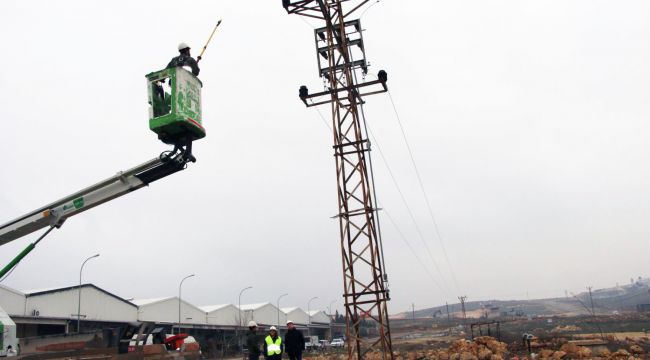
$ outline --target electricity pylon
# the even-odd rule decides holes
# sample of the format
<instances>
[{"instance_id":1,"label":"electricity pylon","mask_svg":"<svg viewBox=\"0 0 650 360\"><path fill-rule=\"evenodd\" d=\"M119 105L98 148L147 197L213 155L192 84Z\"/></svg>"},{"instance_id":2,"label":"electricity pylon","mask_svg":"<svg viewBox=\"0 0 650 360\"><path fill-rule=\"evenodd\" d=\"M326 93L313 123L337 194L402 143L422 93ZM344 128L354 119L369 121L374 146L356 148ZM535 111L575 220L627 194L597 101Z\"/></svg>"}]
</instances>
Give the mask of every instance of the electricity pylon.
<instances>
[{"instance_id":1,"label":"electricity pylon","mask_svg":"<svg viewBox=\"0 0 650 360\"><path fill-rule=\"evenodd\" d=\"M342 257L348 357L362 359L369 351L380 351L384 359L393 359L392 347L386 301L390 299L381 242L370 156L370 148L363 110L366 96L387 91L387 73L380 70L376 80L358 83L357 75L365 77L368 71L360 20L348 20L353 13L367 4L369 0L283 0L283 5L289 14L295 14L321 20L325 26L314 30L320 77L326 81L326 91L310 94L306 86L300 86L299 97L308 107L329 104L331 109L338 190L338 214ZM367 330L372 323L378 332L373 334Z\"/></svg>"}]
</instances>

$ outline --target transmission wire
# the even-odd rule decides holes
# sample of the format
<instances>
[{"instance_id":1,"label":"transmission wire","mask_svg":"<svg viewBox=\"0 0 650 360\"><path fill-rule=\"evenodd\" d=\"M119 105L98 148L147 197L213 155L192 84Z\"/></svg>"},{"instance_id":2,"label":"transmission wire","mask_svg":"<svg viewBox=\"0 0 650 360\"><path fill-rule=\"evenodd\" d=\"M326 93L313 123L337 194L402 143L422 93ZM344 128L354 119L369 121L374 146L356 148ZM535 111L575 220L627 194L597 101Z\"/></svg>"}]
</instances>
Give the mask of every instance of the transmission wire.
<instances>
[{"instance_id":1,"label":"transmission wire","mask_svg":"<svg viewBox=\"0 0 650 360\"><path fill-rule=\"evenodd\" d=\"M387 91L390 100L404 141L408 150L412 165L413 165L420 188L423 194L427 208L442 250L457 290L459 287L458 282L446 250L443 239L441 235L427 194L418 168L414 158L413 152L409 143L402 123L394 101L390 91Z\"/></svg>"},{"instance_id":2,"label":"transmission wire","mask_svg":"<svg viewBox=\"0 0 650 360\"><path fill-rule=\"evenodd\" d=\"M446 292L441 286L428 269L424 264L408 240L392 217L386 209L387 208L382 208L387 217L398 233L400 237L406 244L412 254L425 271L431 280L442 292Z\"/></svg>"},{"instance_id":3,"label":"transmission wire","mask_svg":"<svg viewBox=\"0 0 650 360\"><path fill-rule=\"evenodd\" d=\"M386 159L371 130L369 128L369 134L372 138L374 144L377 148L384 163L392 179L393 183L397 189L406 208L422 241L423 241L426 247L426 243L409 206ZM435 280L435 279L428 269L422 262L413 248L397 225L393 218L389 218L389 219L403 239L418 261L425 269L427 273L434 283L441 291L446 292L442 287L439 282ZM436 270L443 279L443 285L444 283L444 279L435 259L432 256L427 247L427 252ZM332 130L323 115L318 108L319 107L314 106L319 116L325 125L330 131ZM385 208L384 209L385 214L390 217Z\"/></svg>"}]
</instances>

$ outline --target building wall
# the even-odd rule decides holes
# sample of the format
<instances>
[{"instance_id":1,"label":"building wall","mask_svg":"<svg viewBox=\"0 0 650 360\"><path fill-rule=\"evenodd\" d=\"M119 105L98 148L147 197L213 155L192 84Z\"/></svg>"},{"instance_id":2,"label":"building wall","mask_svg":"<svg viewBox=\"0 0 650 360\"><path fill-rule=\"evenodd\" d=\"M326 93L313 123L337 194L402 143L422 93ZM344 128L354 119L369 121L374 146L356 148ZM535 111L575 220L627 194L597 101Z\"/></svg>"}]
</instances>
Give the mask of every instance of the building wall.
<instances>
[{"instance_id":1,"label":"building wall","mask_svg":"<svg viewBox=\"0 0 650 360\"><path fill-rule=\"evenodd\" d=\"M138 310L138 320L143 321L150 321L172 323L178 323L178 297L172 298L149 304L141 305ZM184 301L181 301L181 323L186 324L206 324L206 313L200 309Z\"/></svg>"},{"instance_id":2,"label":"building wall","mask_svg":"<svg viewBox=\"0 0 650 360\"><path fill-rule=\"evenodd\" d=\"M207 323L210 324L216 325L237 326L239 323L239 312L237 308L233 305L228 305L220 309L207 313ZM244 319L243 314L242 316L242 322ZM247 324L243 324L244 326Z\"/></svg>"},{"instance_id":3,"label":"building wall","mask_svg":"<svg viewBox=\"0 0 650 360\"><path fill-rule=\"evenodd\" d=\"M24 294L10 288L6 287L0 285L0 307L2 307L6 313L10 315L14 315L23 316L25 311L25 298Z\"/></svg>"},{"instance_id":4,"label":"building wall","mask_svg":"<svg viewBox=\"0 0 650 360\"><path fill-rule=\"evenodd\" d=\"M252 310L244 310L244 319L245 317L244 326L248 321L253 320L259 324L270 325L274 325L277 323L278 309L274 306L270 304L267 304L259 308Z\"/></svg>"},{"instance_id":5,"label":"building wall","mask_svg":"<svg viewBox=\"0 0 650 360\"><path fill-rule=\"evenodd\" d=\"M309 320L309 317L307 313L303 310L299 308L297 308L292 311L288 313L287 313L286 317L288 320L292 320L295 324L300 324L304 325L308 324ZM283 324L286 323L286 319Z\"/></svg>"},{"instance_id":6,"label":"building wall","mask_svg":"<svg viewBox=\"0 0 650 360\"><path fill-rule=\"evenodd\" d=\"M314 323L329 324L330 320L328 316L323 311L319 311L311 315L311 322Z\"/></svg>"},{"instance_id":7,"label":"building wall","mask_svg":"<svg viewBox=\"0 0 650 360\"><path fill-rule=\"evenodd\" d=\"M91 321L105 321L128 322L137 321L137 307L100 291L93 287L82 287L81 292L81 310L82 320ZM64 291L48 293L40 295L31 295L26 298L26 316L32 316L36 310L39 317L44 317L67 318L75 319L78 309L78 289L69 289Z\"/></svg>"}]
</instances>

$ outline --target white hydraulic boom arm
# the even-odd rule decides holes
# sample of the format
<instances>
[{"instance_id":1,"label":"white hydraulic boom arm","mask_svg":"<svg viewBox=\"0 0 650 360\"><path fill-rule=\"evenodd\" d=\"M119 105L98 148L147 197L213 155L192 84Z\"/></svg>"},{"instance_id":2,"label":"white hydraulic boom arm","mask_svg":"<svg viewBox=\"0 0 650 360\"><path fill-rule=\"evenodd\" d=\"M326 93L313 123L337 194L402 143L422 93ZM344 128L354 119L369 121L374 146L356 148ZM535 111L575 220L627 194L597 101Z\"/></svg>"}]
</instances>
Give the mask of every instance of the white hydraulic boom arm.
<instances>
[{"instance_id":1,"label":"white hydraulic boom arm","mask_svg":"<svg viewBox=\"0 0 650 360\"><path fill-rule=\"evenodd\" d=\"M60 227L66 219L94 207L143 187L154 181L184 169L187 163L195 160L191 153L191 147L181 152L168 154L164 153L159 157L151 160L128 170L118 173L114 176L38 209L0 226L0 246L46 227Z\"/></svg>"}]
</instances>

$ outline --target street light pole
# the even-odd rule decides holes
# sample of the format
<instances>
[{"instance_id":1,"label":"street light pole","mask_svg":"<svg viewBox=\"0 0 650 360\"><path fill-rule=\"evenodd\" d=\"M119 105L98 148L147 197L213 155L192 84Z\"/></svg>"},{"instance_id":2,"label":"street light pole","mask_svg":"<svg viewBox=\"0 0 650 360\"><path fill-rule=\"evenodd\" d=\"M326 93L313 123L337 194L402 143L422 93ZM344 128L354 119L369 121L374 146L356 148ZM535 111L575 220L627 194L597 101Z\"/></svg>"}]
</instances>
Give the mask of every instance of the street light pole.
<instances>
[{"instance_id":1,"label":"street light pole","mask_svg":"<svg viewBox=\"0 0 650 360\"><path fill-rule=\"evenodd\" d=\"M178 334L180 334L181 330L181 295L182 285L185 280L191 277L194 277L195 275L196 274L192 274L187 276L182 279L179 285L178 307Z\"/></svg>"},{"instance_id":2,"label":"street light pole","mask_svg":"<svg viewBox=\"0 0 650 360\"><path fill-rule=\"evenodd\" d=\"M332 300L334 301L331 301L328 307L329 315L330 341L331 342L333 338L332 325L332 314L331 307L336 301L337 300Z\"/></svg>"},{"instance_id":3,"label":"street light pole","mask_svg":"<svg viewBox=\"0 0 650 360\"><path fill-rule=\"evenodd\" d=\"M241 340L241 336L239 335L240 327L242 327L242 319L241 314L242 316L241 303L241 298L242 294L244 291L252 288L252 286L249 286L242 289L239 294L238 303L239 318L239 322L237 330L237 335L239 346L240 351L243 351Z\"/></svg>"},{"instance_id":4,"label":"street light pole","mask_svg":"<svg viewBox=\"0 0 650 360\"><path fill-rule=\"evenodd\" d=\"M277 322L278 330L280 326L280 299L283 297L288 295L288 293L286 293L277 298L277 310L278 308L277 315ZM279 334L279 330L278 331Z\"/></svg>"},{"instance_id":5,"label":"street light pole","mask_svg":"<svg viewBox=\"0 0 650 360\"><path fill-rule=\"evenodd\" d=\"M319 298L317 297L312 297L308 302L308 313L309 317L308 332L308 336L311 336L311 319L310 302L314 300Z\"/></svg>"},{"instance_id":6,"label":"street light pole","mask_svg":"<svg viewBox=\"0 0 650 360\"><path fill-rule=\"evenodd\" d=\"M79 278L78 299L78 303L77 322L77 333L80 333L80 313L81 295L82 275L83 268L87 261L100 256L100 254L96 254L92 256L87 258L82 264L80 270Z\"/></svg>"}]
</instances>

